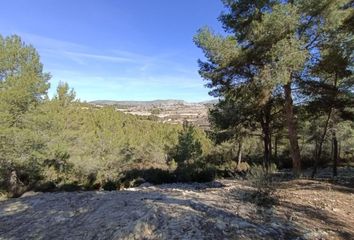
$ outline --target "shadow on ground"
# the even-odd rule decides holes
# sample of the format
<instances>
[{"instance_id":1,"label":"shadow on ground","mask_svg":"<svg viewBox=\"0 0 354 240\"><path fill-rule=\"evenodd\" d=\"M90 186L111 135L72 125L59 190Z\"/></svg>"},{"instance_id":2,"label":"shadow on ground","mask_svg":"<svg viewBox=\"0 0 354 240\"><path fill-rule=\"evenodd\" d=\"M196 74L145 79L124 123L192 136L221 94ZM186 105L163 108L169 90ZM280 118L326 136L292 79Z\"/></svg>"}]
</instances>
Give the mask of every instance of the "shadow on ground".
<instances>
[{"instance_id":1,"label":"shadow on ground","mask_svg":"<svg viewBox=\"0 0 354 240\"><path fill-rule=\"evenodd\" d=\"M302 235L297 232L295 227L288 224L283 227L272 225L268 222L256 221L251 218L247 218L225 207L223 201L228 199L208 197L205 195L198 197L198 193L194 191L183 191L183 187L175 191L164 193L165 189L160 189L149 192L135 191L105 192L70 192L46 193L10 200L0 203L0 239L133 239L257 239L289 239L290 235L294 240ZM272 221L278 222L276 215ZM214 188L216 192L221 188Z\"/></svg>"},{"instance_id":2,"label":"shadow on ground","mask_svg":"<svg viewBox=\"0 0 354 240\"><path fill-rule=\"evenodd\" d=\"M311 206L304 202L291 202L291 195L287 201L276 199L275 204L264 206L255 203L255 189L241 181L225 181L221 183L193 184L171 184L142 188L135 188L128 191L102 191L41 193L34 195L0 202L0 239L7 239L312 239L317 233L310 235L316 230L311 222L324 222L327 226L326 230L334 231L340 228L337 235L339 239L349 239L354 237L347 222L340 221L326 211ZM293 185L293 190L311 188L322 187L315 185Z\"/></svg>"}]
</instances>

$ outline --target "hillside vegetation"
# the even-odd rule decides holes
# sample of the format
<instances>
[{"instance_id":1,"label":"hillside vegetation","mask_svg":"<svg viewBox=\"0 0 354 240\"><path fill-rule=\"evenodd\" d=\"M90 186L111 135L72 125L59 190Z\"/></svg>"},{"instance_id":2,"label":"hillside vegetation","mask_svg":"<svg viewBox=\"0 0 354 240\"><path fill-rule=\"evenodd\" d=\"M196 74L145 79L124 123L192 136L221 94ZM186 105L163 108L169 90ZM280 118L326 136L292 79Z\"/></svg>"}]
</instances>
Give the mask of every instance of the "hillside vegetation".
<instances>
[{"instance_id":1,"label":"hillside vegetation","mask_svg":"<svg viewBox=\"0 0 354 240\"><path fill-rule=\"evenodd\" d=\"M51 100L44 100L34 108L23 113L20 120L14 125L2 125L1 134L1 187L16 194L24 191L28 188L39 187L44 184L44 190L70 184L90 188L98 189L108 183L117 182L123 177L125 172L132 170L139 170L156 168L167 171L174 170L176 166L168 164L168 154L176 147L179 135L183 130L182 126L176 125L164 124L116 111L113 107L96 108L90 105L74 101L74 96L69 94L67 85L63 84L58 87L58 95ZM197 139L200 144L200 154L204 154L209 151L211 144L204 133L191 127L193 138ZM9 183L12 179L16 183ZM110 188L117 189L117 185ZM59 94L63 90L64 95ZM12 185L16 189L10 189Z\"/></svg>"},{"instance_id":2,"label":"hillside vegetation","mask_svg":"<svg viewBox=\"0 0 354 240\"><path fill-rule=\"evenodd\" d=\"M53 96L48 96L51 74L45 72L37 50L16 35L0 36L0 239L277 239L354 239L353 197L354 169L354 0L223 0L224 9L219 18L225 32L220 34L207 27L200 29L192 39L205 56L199 62L199 73L217 101L193 104L178 100L134 101L98 101L91 103L80 101L68 83L60 81Z\"/></svg>"},{"instance_id":3,"label":"hillside vegetation","mask_svg":"<svg viewBox=\"0 0 354 240\"><path fill-rule=\"evenodd\" d=\"M118 112L113 106L97 107L79 101L67 83L60 83L53 99L48 97L50 74L45 72L36 49L22 41L19 36L0 37L0 190L17 197L30 188L41 191L84 189L100 189L113 190L136 185L146 181L154 183L176 182L210 181L217 177L235 177L249 175L258 178L260 192L266 195L271 193L270 174L278 169L291 168L294 176L301 176L305 168L313 168L311 177L315 177L319 168L331 165L334 177L338 176L337 167L352 165L354 160L354 84L353 25L354 13L352 1L265 1L232 0L223 1L225 8L219 19L228 34L216 34L208 27L200 29L194 38L194 43L205 53L205 59L199 61L199 73L206 81L211 95L219 99L209 112L210 129L206 132L186 122L176 125L161 123L145 116L135 116ZM174 100L161 101L176 104ZM160 109L153 109L155 115Z\"/></svg>"},{"instance_id":4,"label":"hillside vegetation","mask_svg":"<svg viewBox=\"0 0 354 240\"><path fill-rule=\"evenodd\" d=\"M168 161L169 157L175 150L179 139L184 133L184 128L180 125L163 124L144 118L118 112L112 107L97 108L89 104L82 103L76 99L75 92L65 83L60 83L55 96L51 100L47 96L49 74L43 73L38 54L34 48L22 42L18 35L9 37L0 37L1 50L0 115L0 188L14 196L18 196L28 189L49 190L67 186L90 189L98 189L104 187L111 189L119 189L119 183L126 173L132 170L157 169L157 173L168 175L177 168L174 160ZM185 131L188 136L198 142L198 157L202 156L210 150L211 142L203 131L186 126Z\"/></svg>"}]
</instances>

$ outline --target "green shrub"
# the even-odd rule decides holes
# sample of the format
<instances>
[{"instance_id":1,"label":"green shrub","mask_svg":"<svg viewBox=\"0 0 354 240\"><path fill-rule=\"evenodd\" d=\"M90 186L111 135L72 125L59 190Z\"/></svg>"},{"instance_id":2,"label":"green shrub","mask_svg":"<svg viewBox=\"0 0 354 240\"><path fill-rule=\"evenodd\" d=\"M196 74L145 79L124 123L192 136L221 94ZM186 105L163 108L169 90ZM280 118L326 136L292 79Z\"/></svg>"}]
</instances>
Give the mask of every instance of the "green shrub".
<instances>
[{"instance_id":1,"label":"green shrub","mask_svg":"<svg viewBox=\"0 0 354 240\"><path fill-rule=\"evenodd\" d=\"M108 182L103 183L102 188L107 191L111 191L118 190L119 188L119 183L116 183L118 182L111 180L106 181Z\"/></svg>"},{"instance_id":2,"label":"green shrub","mask_svg":"<svg viewBox=\"0 0 354 240\"><path fill-rule=\"evenodd\" d=\"M142 183L141 180L154 184L158 184L169 183L173 182L176 180L174 174L168 170L159 169L153 168L149 168L151 169L135 169L127 171L122 179L120 179L121 182L125 182L129 181L130 182L134 182L136 186L137 185L139 184L139 181L136 181L140 179L140 184Z\"/></svg>"},{"instance_id":3,"label":"green shrub","mask_svg":"<svg viewBox=\"0 0 354 240\"><path fill-rule=\"evenodd\" d=\"M80 186L79 186L77 182L75 183L67 183L60 186L59 186L58 190L63 191L70 192L83 190L84 189Z\"/></svg>"},{"instance_id":4,"label":"green shrub","mask_svg":"<svg viewBox=\"0 0 354 240\"><path fill-rule=\"evenodd\" d=\"M173 160L177 162L177 164L184 164L185 162L199 158L202 154L203 153L202 149L202 145L198 138L197 137L197 132L195 128L191 125L188 124L188 122L184 122L182 131L179 132L177 145L169 151L169 156L170 160Z\"/></svg>"},{"instance_id":5,"label":"green shrub","mask_svg":"<svg viewBox=\"0 0 354 240\"><path fill-rule=\"evenodd\" d=\"M193 181L198 182L210 182L214 180L215 180L216 176L216 169L212 167L208 167L203 169L198 169L194 172L193 177Z\"/></svg>"},{"instance_id":6,"label":"green shrub","mask_svg":"<svg viewBox=\"0 0 354 240\"><path fill-rule=\"evenodd\" d=\"M209 182L214 180L217 174L216 175L217 172L215 168L211 166L200 166L200 163L192 163L188 164L179 165L175 171L176 179L179 182Z\"/></svg>"},{"instance_id":7,"label":"green shrub","mask_svg":"<svg viewBox=\"0 0 354 240\"><path fill-rule=\"evenodd\" d=\"M256 190L249 196L252 202L256 203L257 205L262 206L269 207L277 202L275 195L276 189L274 179L272 175L276 170L276 165L272 163L267 171L262 165L253 165L250 170L248 174L248 178L251 184Z\"/></svg>"},{"instance_id":8,"label":"green shrub","mask_svg":"<svg viewBox=\"0 0 354 240\"><path fill-rule=\"evenodd\" d=\"M277 171L277 166L273 163L271 163L267 172L267 169L261 165L254 165L250 166L248 174L250 178L254 180L269 176Z\"/></svg>"},{"instance_id":9,"label":"green shrub","mask_svg":"<svg viewBox=\"0 0 354 240\"><path fill-rule=\"evenodd\" d=\"M238 164L236 168L238 172L248 172L251 168L251 166L246 162L240 162L242 163Z\"/></svg>"},{"instance_id":10,"label":"green shrub","mask_svg":"<svg viewBox=\"0 0 354 240\"><path fill-rule=\"evenodd\" d=\"M44 181L40 181L38 182L37 182L33 188L34 191L45 192L52 192L56 190L57 188L56 184L54 182L48 181L42 182Z\"/></svg>"}]
</instances>

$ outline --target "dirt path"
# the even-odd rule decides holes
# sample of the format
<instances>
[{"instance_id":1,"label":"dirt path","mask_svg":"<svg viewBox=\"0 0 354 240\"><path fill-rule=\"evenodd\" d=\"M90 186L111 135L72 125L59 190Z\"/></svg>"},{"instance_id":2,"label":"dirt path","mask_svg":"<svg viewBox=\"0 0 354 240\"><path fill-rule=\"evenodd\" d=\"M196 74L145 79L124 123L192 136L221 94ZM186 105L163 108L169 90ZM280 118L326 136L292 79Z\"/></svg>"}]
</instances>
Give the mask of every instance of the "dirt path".
<instances>
[{"instance_id":1,"label":"dirt path","mask_svg":"<svg viewBox=\"0 0 354 240\"><path fill-rule=\"evenodd\" d=\"M126 191L112 192L79 192L39 193L26 194L20 198L0 202L0 239L354 239L354 189L326 183L306 180L298 180L282 183L275 194L278 199L278 203L266 208L255 205L250 197L255 190L243 181L225 180L207 184L170 184L155 186L134 188Z\"/></svg>"}]
</instances>

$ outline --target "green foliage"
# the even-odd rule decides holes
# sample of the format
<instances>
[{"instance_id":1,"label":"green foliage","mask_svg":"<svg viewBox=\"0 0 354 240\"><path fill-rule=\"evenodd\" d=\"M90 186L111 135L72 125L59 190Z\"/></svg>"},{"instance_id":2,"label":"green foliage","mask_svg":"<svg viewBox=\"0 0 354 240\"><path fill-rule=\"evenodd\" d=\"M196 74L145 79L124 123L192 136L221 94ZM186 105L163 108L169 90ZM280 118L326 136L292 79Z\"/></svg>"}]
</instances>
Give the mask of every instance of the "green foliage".
<instances>
[{"instance_id":1,"label":"green foliage","mask_svg":"<svg viewBox=\"0 0 354 240\"><path fill-rule=\"evenodd\" d=\"M197 139L196 135L196 131L194 127L186 122L185 121L182 131L179 133L178 138L178 143L170 152L170 156L171 160L173 160L177 162L177 164L183 164L189 162L191 162L196 159L202 155L202 147L201 142Z\"/></svg>"},{"instance_id":2,"label":"green foliage","mask_svg":"<svg viewBox=\"0 0 354 240\"><path fill-rule=\"evenodd\" d=\"M267 178L262 178L261 180L257 181L254 182L254 186L256 189L249 197L251 201L259 206L267 207L271 207L273 205L277 203L277 198L275 197L275 193L276 189L272 182Z\"/></svg>"},{"instance_id":3,"label":"green foliage","mask_svg":"<svg viewBox=\"0 0 354 240\"><path fill-rule=\"evenodd\" d=\"M48 81L50 77L48 73L43 73L43 68L40 62L39 55L33 47L25 44L18 36L2 37L0 34L0 188L16 188L13 184L27 185L31 185L39 178L41 161L44 157L44 147L45 143L41 137L34 131L26 127L26 115L45 100L47 91L49 87ZM10 175L17 179L11 182Z\"/></svg>"},{"instance_id":4,"label":"green foliage","mask_svg":"<svg viewBox=\"0 0 354 240\"><path fill-rule=\"evenodd\" d=\"M258 180L263 178L267 176L267 175L271 175L271 174L276 172L277 171L277 167L275 164L271 164L268 170L263 167L264 166L258 165L252 165L248 174L248 176L252 179Z\"/></svg>"},{"instance_id":5,"label":"green foliage","mask_svg":"<svg viewBox=\"0 0 354 240\"><path fill-rule=\"evenodd\" d=\"M151 168L147 169L140 170L136 169L133 169L126 172L121 180L122 183L128 182L132 184L132 185L142 183L144 183L140 181L145 181L154 184L158 184L175 182L176 180L175 176L173 171L155 168Z\"/></svg>"},{"instance_id":6,"label":"green foliage","mask_svg":"<svg viewBox=\"0 0 354 240\"><path fill-rule=\"evenodd\" d=\"M42 72L42 66L37 53L34 48L23 43L19 37L15 36L4 38L0 35L0 167L0 188L10 191L14 189L19 190L33 187L40 190L52 190L56 188L67 190L79 188L96 189L102 187L108 189L117 188L117 184L127 171L134 169L138 171L147 171L143 177L153 182L166 182L169 175L169 166L166 162L166 149L171 149L180 140L182 148L178 148L178 156L189 157L195 157L205 149L209 148L209 141L201 131L190 128L188 134L194 138L191 149L187 146L189 135L185 138L180 134L181 126L160 123L143 118L118 112L112 107L98 108L75 100L76 94L67 83L59 83L55 96L50 101L47 97L49 74ZM187 147L187 151L180 150Z\"/></svg>"},{"instance_id":7,"label":"green foliage","mask_svg":"<svg viewBox=\"0 0 354 240\"><path fill-rule=\"evenodd\" d=\"M241 174L248 172L250 167L248 163L244 161L238 162L238 152L237 143L233 141L226 141L217 145L204 157L203 161L210 166L214 168L218 177L237 177ZM245 147L249 148L248 147L245 143Z\"/></svg>"},{"instance_id":8,"label":"green foliage","mask_svg":"<svg viewBox=\"0 0 354 240\"><path fill-rule=\"evenodd\" d=\"M153 167L165 169L168 167L166 163L165 154L165 145L172 146L177 142L177 135L179 127L145 120L139 120L137 117L121 113L112 108L108 108L97 109L93 107L75 102L64 108L54 100L41 106L45 109L38 108L47 124L52 123L48 126L41 124L42 119L33 119L40 122L34 126L46 136L48 149L47 153L49 156L56 152L54 149L58 149L70 155L68 161L72 167L66 174L70 179L70 181L76 181L80 183L103 184L110 181L117 181L122 175L126 171L130 169L143 169ZM51 159L56 159L55 156Z\"/></svg>"},{"instance_id":9,"label":"green foliage","mask_svg":"<svg viewBox=\"0 0 354 240\"><path fill-rule=\"evenodd\" d=\"M322 148L315 144L322 145L330 127L331 138L335 139L338 134L340 122L354 118L353 89L353 57L354 41L353 32L349 25L353 22L354 14L352 0L328 1L270 1L224 0L225 9L219 19L228 35L215 34L210 28L202 28L194 38L195 43L204 53L207 60L199 61L199 73L207 82L206 86L212 89L210 94L220 98L220 102L210 112L213 135L218 144L226 140L237 139L241 144L245 139L256 143L255 134L261 136L263 141L264 163L268 166L271 158L279 160L279 144L281 147L282 159L287 159L291 155L294 170L298 173L301 169L300 149L306 149L304 158L309 158L311 148L315 148L315 158L319 158ZM302 125L314 121L309 125L319 124L317 119L327 115L329 120L321 129L317 129L315 143L306 141L304 135L299 148L299 128L303 135ZM276 137L275 157L273 157L273 136ZM294 87L300 89L300 94L292 92ZM285 136L290 140L288 144L283 141ZM283 122L289 132L285 135ZM303 112L304 106L308 107L308 113ZM305 118L306 113L311 116L310 120ZM284 109L284 118L280 113ZM304 122L298 123L298 118Z\"/></svg>"},{"instance_id":10,"label":"green foliage","mask_svg":"<svg viewBox=\"0 0 354 240\"><path fill-rule=\"evenodd\" d=\"M215 34L210 28L202 28L193 40L203 51L207 60L199 62L201 76L208 81L207 85L211 90L211 95L219 97L220 101L210 110L211 134L218 145L214 147L204 131L187 124L182 126L158 123L155 116L139 117L118 112L114 106L99 108L78 101L74 90L66 83L59 83L53 100L47 97L50 75L44 72L38 53L33 47L24 43L18 36L0 37L0 190L16 191L15 195L28 188L52 190L58 188L65 190L82 189L100 189L115 190L121 187L134 186L144 181L163 183L175 181L210 181L223 172L249 171L252 180L261 197L267 198L273 194L268 174L274 170L270 160L279 160L278 165L284 167L295 142L299 141L302 155L311 162L313 155L319 156L318 143L324 144L323 156L330 156L333 136L340 144L339 160L351 161L354 157L353 118L354 114L353 77L353 5L347 0L317 2L313 0L283 1L224 0L226 11L219 17L229 36ZM294 120L287 137L284 129L283 106L290 106L286 116ZM266 173L262 167L248 165L262 159L268 166ZM291 87L299 88L293 105ZM155 108L151 113L157 115L161 109ZM285 138L293 139L289 144ZM323 131L326 127L331 131Z\"/></svg>"},{"instance_id":11,"label":"green foliage","mask_svg":"<svg viewBox=\"0 0 354 240\"><path fill-rule=\"evenodd\" d=\"M107 191L111 191L118 190L119 187L117 182L113 180L107 180L109 181L104 181L102 185L102 189L106 190Z\"/></svg>"},{"instance_id":12,"label":"green foliage","mask_svg":"<svg viewBox=\"0 0 354 240\"><path fill-rule=\"evenodd\" d=\"M275 196L276 186L275 179L272 175L277 169L273 163L267 171L263 166L257 165L253 165L248 175L248 179L250 180L251 184L256 190L250 194L250 200L256 204L260 206L269 207L278 202Z\"/></svg>"},{"instance_id":13,"label":"green foliage","mask_svg":"<svg viewBox=\"0 0 354 240\"><path fill-rule=\"evenodd\" d=\"M179 156L187 152L182 151L183 147L189 148L186 156L196 158L203 150L210 148L210 142L201 130L190 127L186 131L188 137L183 137L181 133L183 127L176 125L165 124L116 111L114 107L98 108L75 100L75 92L65 83L60 83L55 96L51 99L42 100L21 114L21 125L10 127L6 125L1 125L0 139L1 143L0 150L0 184L1 188L8 189L7 182L9 174L15 170L21 184L40 190L47 190L51 191L55 188L65 190L76 189L76 187L88 189L118 189L127 172L133 170L144 172L143 177L154 183L168 182L175 178L168 168L176 168L167 163L166 149L171 149L176 146L179 140L183 143L181 148L177 148ZM187 146L189 139L193 135L192 147ZM124 185L137 184L128 182Z\"/></svg>"},{"instance_id":14,"label":"green foliage","mask_svg":"<svg viewBox=\"0 0 354 240\"><path fill-rule=\"evenodd\" d=\"M47 73L43 73L43 68L40 62L39 55L33 47L24 43L18 36L2 37L0 34L0 124L3 126L12 126L20 124L22 115L40 103L46 96L47 91L49 87L48 81L51 76Z\"/></svg>"},{"instance_id":15,"label":"green foliage","mask_svg":"<svg viewBox=\"0 0 354 240\"><path fill-rule=\"evenodd\" d=\"M174 173L173 171L175 181L184 182L205 182L212 181L216 176L216 172L215 168L211 165L206 163L205 158L206 155L209 151L205 147L206 146L210 149L210 142L206 139L204 134L198 132L196 128L184 121L183 128L178 135L178 141L176 145L169 149L169 164L172 170L174 168ZM202 144L203 140L206 144ZM203 145L205 150L203 150Z\"/></svg>"},{"instance_id":16,"label":"green foliage","mask_svg":"<svg viewBox=\"0 0 354 240\"><path fill-rule=\"evenodd\" d=\"M237 154L236 143L234 142L222 142L222 143L215 146L212 150L206 157L207 162L214 165L219 166L232 162L236 163L237 159Z\"/></svg>"},{"instance_id":17,"label":"green foliage","mask_svg":"<svg viewBox=\"0 0 354 240\"><path fill-rule=\"evenodd\" d=\"M57 88L57 92L55 96L54 95L54 100L59 102L62 107L65 107L75 100L76 94L73 89L70 90L68 83L59 82L59 84Z\"/></svg>"},{"instance_id":18,"label":"green foliage","mask_svg":"<svg viewBox=\"0 0 354 240\"><path fill-rule=\"evenodd\" d=\"M215 168L211 165L205 164L205 163L201 161L197 161L195 162L178 166L176 170L175 171L176 180L179 182L208 182L212 181L216 178L217 172Z\"/></svg>"},{"instance_id":19,"label":"green foliage","mask_svg":"<svg viewBox=\"0 0 354 240\"><path fill-rule=\"evenodd\" d=\"M57 183L66 182L69 180L68 177L73 167L73 164L68 161L70 159L70 155L68 152L64 151L56 150L52 159L46 159L44 160L42 165L43 169L43 174L45 179L51 182Z\"/></svg>"}]
</instances>

